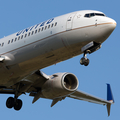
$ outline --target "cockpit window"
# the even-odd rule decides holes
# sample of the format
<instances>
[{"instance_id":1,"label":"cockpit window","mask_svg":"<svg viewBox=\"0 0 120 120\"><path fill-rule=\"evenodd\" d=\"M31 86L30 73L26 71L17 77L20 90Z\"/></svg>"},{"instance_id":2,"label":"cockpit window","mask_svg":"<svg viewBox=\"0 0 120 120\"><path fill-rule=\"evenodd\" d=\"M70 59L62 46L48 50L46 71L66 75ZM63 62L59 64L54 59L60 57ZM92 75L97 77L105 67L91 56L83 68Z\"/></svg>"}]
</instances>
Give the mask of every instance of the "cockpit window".
<instances>
[{"instance_id":1,"label":"cockpit window","mask_svg":"<svg viewBox=\"0 0 120 120\"><path fill-rule=\"evenodd\" d=\"M84 18L85 17L89 17L88 18L95 16L105 16L105 14L99 13L88 13L90 14L85 14Z\"/></svg>"},{"instance_id":2,"label":"cockpit window","mask_svg":"<svg viewBox=\"0 0 120 120\"><path fill-rule=\"evenodd\" d=\"M88 18L95 16L95 13L88 13L90 14L85 14L85 17L90 17Z\"/></svg>"},{"instance_id":3,"label":"cockpit window","mask_svg":"<svg viewBox=\"0 0 120 120\"><path fill-rule=\"evenodd\" d=\"M89 17L90 14L85 14L84 18L85 17Z\"/></svg>"},{"instance_id":4,"label":"cockpit window","mask_svg":"<svg viewBox=\"0 0 120 120\"><path fill-rule=\"evenodd\" d=\"M99 13L95 13L96 16L105 16L105 14Z\"/></svg>"},{"instance_id":5,"label":"cockpit window","mask_svg":"<svg viewBox=\"0 0 120 120\"><path fill-rule=\"evenodd\" d=\"M95 16L95 14L93 13L91 13L90 16L91 17Z\"/></svg>"}]
</instances>

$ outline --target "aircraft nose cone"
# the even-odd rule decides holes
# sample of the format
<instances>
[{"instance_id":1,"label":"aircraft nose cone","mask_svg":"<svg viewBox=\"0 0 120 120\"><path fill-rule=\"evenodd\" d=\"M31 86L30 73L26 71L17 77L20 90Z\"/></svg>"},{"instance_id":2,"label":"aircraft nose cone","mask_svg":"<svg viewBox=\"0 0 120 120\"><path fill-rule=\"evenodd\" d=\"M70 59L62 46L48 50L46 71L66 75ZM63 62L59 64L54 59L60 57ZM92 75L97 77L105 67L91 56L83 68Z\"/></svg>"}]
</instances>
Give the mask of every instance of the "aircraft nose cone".
<instances>
[{"instance_id":1,"label":"aircraft nose cone","mask_svg":"<svg viewBox=\"0 0 120 120\"><path fill-rule=\"evenodd\" d=\"M105 23L107 23L108 24L110 29L113 31L116 27L117 24L115 20L110 18L106 18Z\"/></svg>"},{"instance_id":2,"label":"aircraft nose cone","mask_svg":"<svg viewBox=\"0 0 120 120\"><path fill-rule=\"evenodd\" d=\"M117 24L115 20L112 21L115 26L115 28Z\"/></svg>"},{"instance_id":3,"label":"aircraft nose cone","mask_svg":"<svg viewBox=\"0 0 120 120\"><path fill-rule=\"evenodd\" d=\"M110 18L106 17L107 18L101 19L101 28L100 26L101 32L100 31L101 34L102 39L103 37L103 42L109 37L116 27L117 24L116 21Z\"/></svg>"},{"instance_id":4,"label":"aircraft nose cone","mask_svg":"<svg viewBox=\"0 0 120 120\"><path fill-rule=\"evenodd\" d=\"M115 29L117 24L116 21L110 18L106 17L107 18L102 19L102 21L101 21L104 27L102 28L106 28L103 30L107 30L105 31L109 33L110 31L110 33Z\"/></svg>"},{"instance_id":5,"label":"aircraft nose cone","mask_svg":"<svg viewBox=\"0 0 120 120\"><path fill-rule=\"evenodd\" d=\"M115 29L117 24L115 20L111 19L110 21L111 23L111 28L114 30Z\"/></svg>"}]
</instances>

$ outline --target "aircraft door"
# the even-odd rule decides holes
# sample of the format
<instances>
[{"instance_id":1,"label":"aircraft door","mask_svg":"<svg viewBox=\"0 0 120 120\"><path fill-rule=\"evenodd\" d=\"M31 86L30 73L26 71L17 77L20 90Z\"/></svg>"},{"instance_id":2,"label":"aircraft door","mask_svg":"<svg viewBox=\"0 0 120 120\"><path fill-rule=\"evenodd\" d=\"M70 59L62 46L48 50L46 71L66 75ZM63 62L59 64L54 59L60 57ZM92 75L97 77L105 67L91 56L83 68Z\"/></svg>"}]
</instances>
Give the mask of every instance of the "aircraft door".
<instances>
[{"instance_id":1,"label":"aircraft door","mask_svg":"<svg viewBox=\"0 0 120 120\"><path fill-rule=\"evenodd\" d=\"M72 15L71 13L67 20L66 29L67 30L71 30L72 28L73 22L74 16L75 18L76 13L72 13Z\"/></svg>"}]
</instances>

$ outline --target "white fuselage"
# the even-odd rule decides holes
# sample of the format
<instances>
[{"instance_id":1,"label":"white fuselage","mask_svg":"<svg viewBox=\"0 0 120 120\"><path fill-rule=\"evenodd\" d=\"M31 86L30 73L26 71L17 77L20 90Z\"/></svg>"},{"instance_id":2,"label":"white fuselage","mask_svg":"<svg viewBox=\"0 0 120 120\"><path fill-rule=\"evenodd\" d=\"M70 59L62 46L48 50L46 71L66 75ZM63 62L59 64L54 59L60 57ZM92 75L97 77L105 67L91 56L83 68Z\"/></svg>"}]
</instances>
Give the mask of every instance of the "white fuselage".
<instances>
[{"instance_id":1,"label":"white fuselage","mask_svg":"<svg viewBox=\"0 0 120 120\"><path fill-rule=\"evenodd\" d=\"M98 15L91 17L85 17L85 14L90 13L96 13L103 14L102 12L94 11L78 11L76 12L70 13L65 15L54 18L36 25L28 28L16 33L1 39L0 40L0 57L1 60L0 65L0 86L10 86L16 83L28 75L37 70L57 63L73 57L77 55L82 54L81 49L83 46L92 41L94 41L98 43L101 43L105 41L116 27L116 22L112 19L105 16Z\"/></svg>"}]
</instances>

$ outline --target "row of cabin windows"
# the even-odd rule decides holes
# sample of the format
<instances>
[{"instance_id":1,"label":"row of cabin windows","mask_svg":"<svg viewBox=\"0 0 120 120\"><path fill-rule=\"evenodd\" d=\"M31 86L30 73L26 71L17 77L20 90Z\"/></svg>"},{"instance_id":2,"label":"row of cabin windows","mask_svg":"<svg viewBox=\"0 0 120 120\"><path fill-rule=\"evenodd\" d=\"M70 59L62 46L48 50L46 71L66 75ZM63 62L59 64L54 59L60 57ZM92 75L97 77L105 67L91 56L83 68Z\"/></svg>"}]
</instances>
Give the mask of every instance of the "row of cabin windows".
<instances>
[{"instance_id":1,"label":"row of cabin windows","mask_svg":"<svg viewBox=\"0 0 120 120\"><path fill-rule=\"evenodd\" d=\"M17 37L14 39L8 41L8 44L12 43L17 41L17 38L18 40L23 39L23 37L26 38L28 34L28 36L41 32L39 31L42 31L48 29L51 27L51 28L55 26L57 26L57 22L55 23L53 23L50 25L40 28L37 30L30 32L29 33L18 37L18 38ZM3 42L2 44L4 45ZM1 43L0 45L1 47Z\"/></svg>"}]
</instances>

